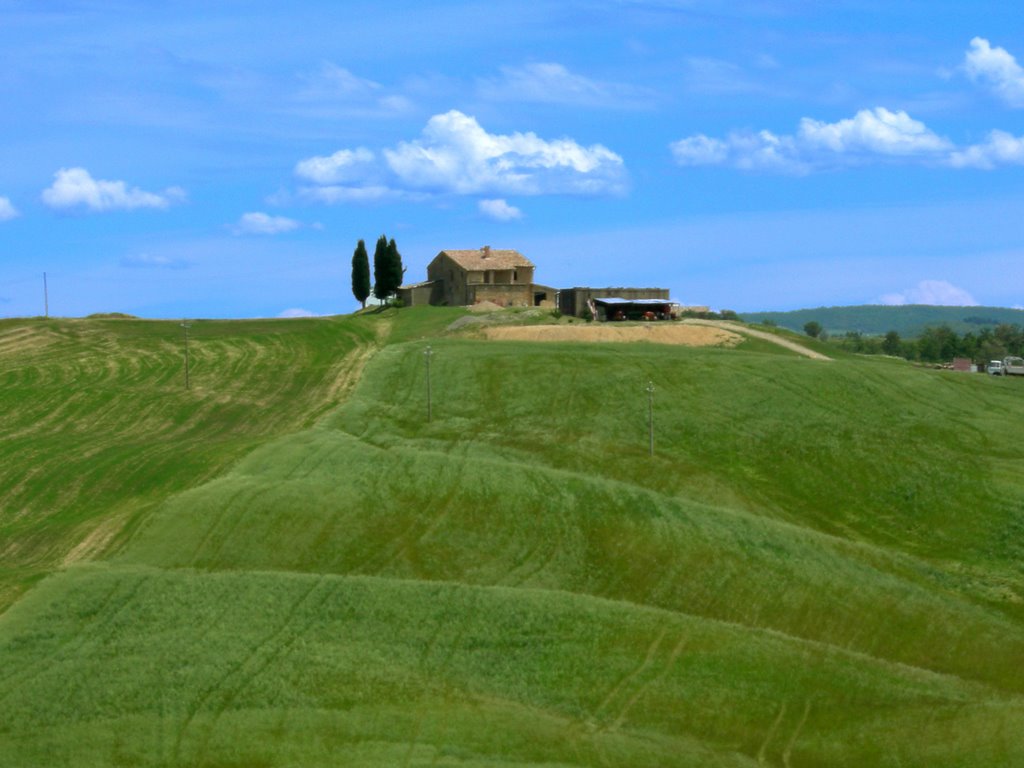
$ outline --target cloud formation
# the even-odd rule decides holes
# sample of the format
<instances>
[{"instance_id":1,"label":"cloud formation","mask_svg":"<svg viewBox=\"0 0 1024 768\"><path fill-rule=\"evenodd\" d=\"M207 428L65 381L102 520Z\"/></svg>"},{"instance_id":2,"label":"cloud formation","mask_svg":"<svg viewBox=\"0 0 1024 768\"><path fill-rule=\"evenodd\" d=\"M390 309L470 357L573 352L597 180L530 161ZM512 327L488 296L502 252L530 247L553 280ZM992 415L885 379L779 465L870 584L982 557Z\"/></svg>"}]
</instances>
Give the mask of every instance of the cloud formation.
<instances>
[{"instance_id":1,"label":"cloud formation","mask_svg":"<svg viewBox=\"0 0 1024 768\"><path fill-rule=\"evenodd\" d=\"M727 165L746 170L773 170L802 173L818 168L881 159L915 158L936 161L944 160L954 146L950 141L936 134L903 111L891 111L881 106L871 110L861 110L853 117L829 123L808 118L801 119L797 132L792 135L777 135L769 131L731 133L723 140L701 134L685 138L671 144L670 148L677 163L688 166L705 165Z\"/></svg>"},{"instance_id":2,"label":"cloud formation","mask_svg":"<svg viewBox=\"0 0 1024 768\"><path fill-rule=\"evenodd\" d=\"M491 134L484 130L474 118L454 110L431 118L417 140L400 143L396 148L384 151L388 167L406 185L419 189L469 194L492 192L533 195L557 193L598 194L621 191L624 185L624 164L621 157L598 143L585 148L569 138L545 140L533 133Z\"/></svg>"},{"instance_id":3,"label":"cloud formation","mask_svg":"<svg viewBox=\"0 0 1024 768\"><path fill-rule=\"evenodd\" d=\"M154 255L143 253L123 257L120 261L121 267L148 269L172 269L174 270L185 269L193 265L191 262L185 259L162 255Z\"/></svg>"},{"instance_id":4,"label":"cloud formation","mask_svg":"<svg viewBox=\"0 0 1024 768\"><path fill-rule=\"evenodd\" d=\"M94 179L86 168L63 168L56 172L53 184L42 192L42 200L48 206L55 209L67 209L82 207L97 212L116 210L130 210L142 208L165 209L175 202L183 200L186 194L180 187L171 187L160 193L147 192L136 187L129 188L125 182Z\"/></svg>"},{"instance_id":5,"label":"cloud formation","mask_svg":"<svg viewBox=\"0 0 1024 768\"><path fill-rule=\"evenodd\" d=\"M984 143L970 146L963 150L952 153L950 157L950 164L957 168L974 168L986 170L990 170L1002 165L1024 165L1024 136L1016 137L1004 131L994 130L989 135Z\"/></svg>"},{"instance_id":6,"label":"cloud formation","mask_svg":"<svg viewBox=\"0 0 1024 768\"><path fill-rule=\"evenodd\" d=\"M279 313L277 317L286 319L293 318L303 318L316 317L317 315L311 311L301 308L290 308Z\"/></svg>"},{"instance_id":7,"label":"cloud formation","mask_svg":"<svg viewBox=\"0 0 1024 768\"><path fill-rule=\"evenodd\" d=\"M296 176L312 183L322 185L336 184L358 178L364 175L375 159L374 153L364 147L353 150L340 150L329 156L316 156L300 161L296 166L294 171Z\"/></svg>"},{"instance_id":8,"label":"cloud formation","mask_svg":"<svg viewBox=\"0 0 1024 768\"><path fill-rule=\"evenodd\" d=\"M510 221L522 218L522 211L516 207L510 205L503 199L483 199L478 202L478 208L482 214L492 219L499 221Z\"/></svg>"},{"instance_id":9,"label":"cloud formation","mask_svg":"<svg viewBox=\"0 0 1024 768\"><path fill-rule=\"evenodd\" d=\"M325 61L316 71L302 76L303 86L292 98L292 102L301 112L322 117L339 116L384 117L407 113L413 106L409 99L399 94L388 93L380 83L357 76L349 70Z\"/></svg>"},{"instance_id":10,"label":"cloud formation","mask_svg":"<svg viewBox=\"0 0 1024 768\"><path fill-rule=\"evenodd\" d=\"M477 88L481 96L492 100L563 104L582 107L633 108L642 106L652 101L654 97L646 90L623 84L597 81L572 72L562 64L550 62L528 63L520 67L500 67L501 77L478 80Z\"/></svg>"},{"instance_id":11,"label":"cloud formation","mask_svg":"<svg viewBox=\"0 0 1024 768\"><path fill-rule=\"evenodd\" d=\"M1024 107L1024 69L1017 62L1014 56L1001 47L992 47L988 40L976 36L970 42L970 48L965 55L964 68L971 80L985 84L1002 100L1011 107L1020 108Z\"/></svg>"},{"instance_id":12,"label":"cloud formation","mask_svg":"<svg viewBox=\"0 0 1024 768\"><path fill-rule=\"evenodd\" d=\"M0 221L8 221L18 217L20 214L7 197L0 196Z\"/></svg>"},{"instance_id":13,"label":"cloud formation","mask_svg":"<svg viewBox=\"0 0 1024 768\"><path fill-rule=\"evenodd\" d=\"M879 299L880 304L899 306L910 304L917 304L947 306L975 306L979 304L970 293L943 280L923 280L916 286L897 293L886 294Z\"/></svg>"},{"instance_id":14,"label":"cloud formation","mask_svg":"<svg viewBox=\"0 0 1024 768\"><path fill-rule=\"evenodd\" d=\"M282 216L274 216L261 212L250 212L242 215L239 220L232 228L232 232L237 235L253 234L258 235L273 235L295 230L301 226L301 222Z\"/></svg>"},{"instance_id":15,"label":"cloud formation","mask_svg":"<svg viewBox=\"0 0 1024 768\"><path fill-rule=\"evenodd\" d=\"M344 149L326 157L312 157L296 164L296 175L317 185L300 190L304 196L324 202L376 201L391 196L426 194L474 195L478 194L523 195L565 194L595 195L624 193L627 179L623 158L600 144L585 147L568 138L545 140L532 133L490 134L474 118L454 110L430 118L419 138L384 149L379 155L367 149Z\"/></svg>"}]
</instances>

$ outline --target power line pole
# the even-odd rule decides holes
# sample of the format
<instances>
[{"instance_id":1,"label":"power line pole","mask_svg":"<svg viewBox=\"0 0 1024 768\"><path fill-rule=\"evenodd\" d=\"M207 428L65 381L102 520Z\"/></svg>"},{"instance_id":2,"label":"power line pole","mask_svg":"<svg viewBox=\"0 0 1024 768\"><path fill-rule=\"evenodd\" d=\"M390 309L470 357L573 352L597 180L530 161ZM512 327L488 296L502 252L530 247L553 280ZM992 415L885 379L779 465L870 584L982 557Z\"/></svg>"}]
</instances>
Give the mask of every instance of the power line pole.
<instances>
[{"instance_id":1,"label":"power line pole","mask_svg":"<svg viewBox=\"0 0 1024 768\"><path fill-rule=\"evenodd\" d=\"M47 276L46 272L43 273L44 287L44 305L45 317L48 318L48 293Z\"/></svg>"},{"instance_id":2,"label":"power line pole","mask_svg":"<svg viewBox=\"0 0 1024 768\"><path fill-rule=\"evenodd\" d=\"M185 377L185 385L186 391L190 389L189 351L189 346L188 344L189 336L188 332L191 324L185 321L180 324L184 331L184 361L185 365L184 369Z\"/></svg>"},{"instance_id":3,"label":"power line pole","mask_svg":"<svg viewBox=\"0 0 1024 768\"><path fill-rule=\"evenodd\" d=\"M431 422L432 414L431 391L430 361L433 353L430 345L428 345L424 351L424 353L426 364L426 385L427 407L427 423Z\"/></svg>"},{"instance_id":4,"label":"power line pole","mask_svg":"<svg viewBox=\"0 0 1024 768\"><path fill-rule=\"evenodd\" d=\"M653 408L653 394L655 390L653 382L649 381L646 388L648 395L649 446L649 453L653 458L654 452L654 431Z\"/></svg>"}]
</instances>

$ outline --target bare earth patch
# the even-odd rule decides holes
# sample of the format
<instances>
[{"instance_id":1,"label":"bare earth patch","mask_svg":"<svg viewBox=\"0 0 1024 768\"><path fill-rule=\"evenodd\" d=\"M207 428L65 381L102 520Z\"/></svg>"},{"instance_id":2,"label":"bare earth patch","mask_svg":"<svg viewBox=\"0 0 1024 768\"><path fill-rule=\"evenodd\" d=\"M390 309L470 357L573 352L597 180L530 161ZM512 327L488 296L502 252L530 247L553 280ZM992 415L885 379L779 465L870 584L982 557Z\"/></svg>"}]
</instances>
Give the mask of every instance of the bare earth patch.
<instances>
[{"instance_id":1,"label":"bare earth patch","mask_svg":"<svg viewBox=\"0 0 1024 768\"><path fill-rule=\"evenodd\" d=\"M705 326L653 323L646 325L603 324L575 325L503 326L483 328L482 333L489 339L506 340L562 342L566 341L589 342L630 342L645 341L655 343L698 347L715 346L733 347L742 341L742 336L732 331L715 327Z\"/></svg>"},{"instance_id":2,"label":"bare earth patch","mask_svg":"<svg viewBox=\"0 0 1024 768\"><path fill-rule=\"evenodd\" d=\"M62 566L68 566L78 562L91 560L103 552L122 528L126 521L124 516L114 516L103 521L87 535L73 548L68 552L63 561Z\"/></svg>"}]
</instances>

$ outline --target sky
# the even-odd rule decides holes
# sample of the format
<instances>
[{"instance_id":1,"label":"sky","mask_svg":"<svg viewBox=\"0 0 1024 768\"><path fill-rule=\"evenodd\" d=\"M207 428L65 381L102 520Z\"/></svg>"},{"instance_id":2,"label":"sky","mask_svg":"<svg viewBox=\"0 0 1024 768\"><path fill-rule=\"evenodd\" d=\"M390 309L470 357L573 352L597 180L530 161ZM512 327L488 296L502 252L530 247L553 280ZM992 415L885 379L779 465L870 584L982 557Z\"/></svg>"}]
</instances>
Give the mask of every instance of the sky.
<instances>
[{"instance_id":1,"label":"sky","mask_svg":"<svg viewBox=\"0 0 1024 768\"><path fill-rule=\"evenodd\" d=\"M523 3L517 0L236 1L0 0L0 318L44 314L71 317L116 311L154 318L302 316L352 312L351 257L358 239L395 238L411 283L424 279L428 262L443 248L514 248L536 264L536 280L549 286L666 286L677 302L743 312L861 303L1024 306L1024 9L995 0L604 0Z\"/></svg>"}]
</instances>

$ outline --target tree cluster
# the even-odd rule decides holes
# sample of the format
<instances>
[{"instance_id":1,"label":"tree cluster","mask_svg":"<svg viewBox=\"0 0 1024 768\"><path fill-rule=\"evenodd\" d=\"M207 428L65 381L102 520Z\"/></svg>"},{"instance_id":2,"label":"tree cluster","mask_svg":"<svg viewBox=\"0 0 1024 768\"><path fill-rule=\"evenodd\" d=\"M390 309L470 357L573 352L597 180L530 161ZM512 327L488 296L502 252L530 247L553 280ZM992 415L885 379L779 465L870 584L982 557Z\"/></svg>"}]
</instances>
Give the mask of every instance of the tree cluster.
<instances>
[{"instance_id":1,"label":"tree cluster","mask_svg":"<svg viewBox=\"0 0 1024 768\"><path fill-rule=\"evenodd\" d=\"M405 270L402 264L401 255L393 238L389 241L383 233L377 241L373 258L372 286L369 259L364 240L360 239L353 254L352 261L352 294L365 307L366 300L371 294L383 302L394 296L402 282Z\"/></svg>"},{"instance_id":2,"label":"tree cluster","mask_svg":"<svg viewBox=\"0 0 1024 768\"><path fill-rule=\"evenodd\" d=\"M897 331L890 331L883 337L865 336L857 332L847 332L844 336L833 337L832 341L847 350L864 354L885 354L902 357L909 360L932 363L949 362L958 357L967 358L980 365L1009 355L1024 356L1024 329L1016 324L1004 324L983 328L978 333L970 332L959 335L947 325L926 328L916 339L901 339Z\"/></svg>"}]
</instances>

